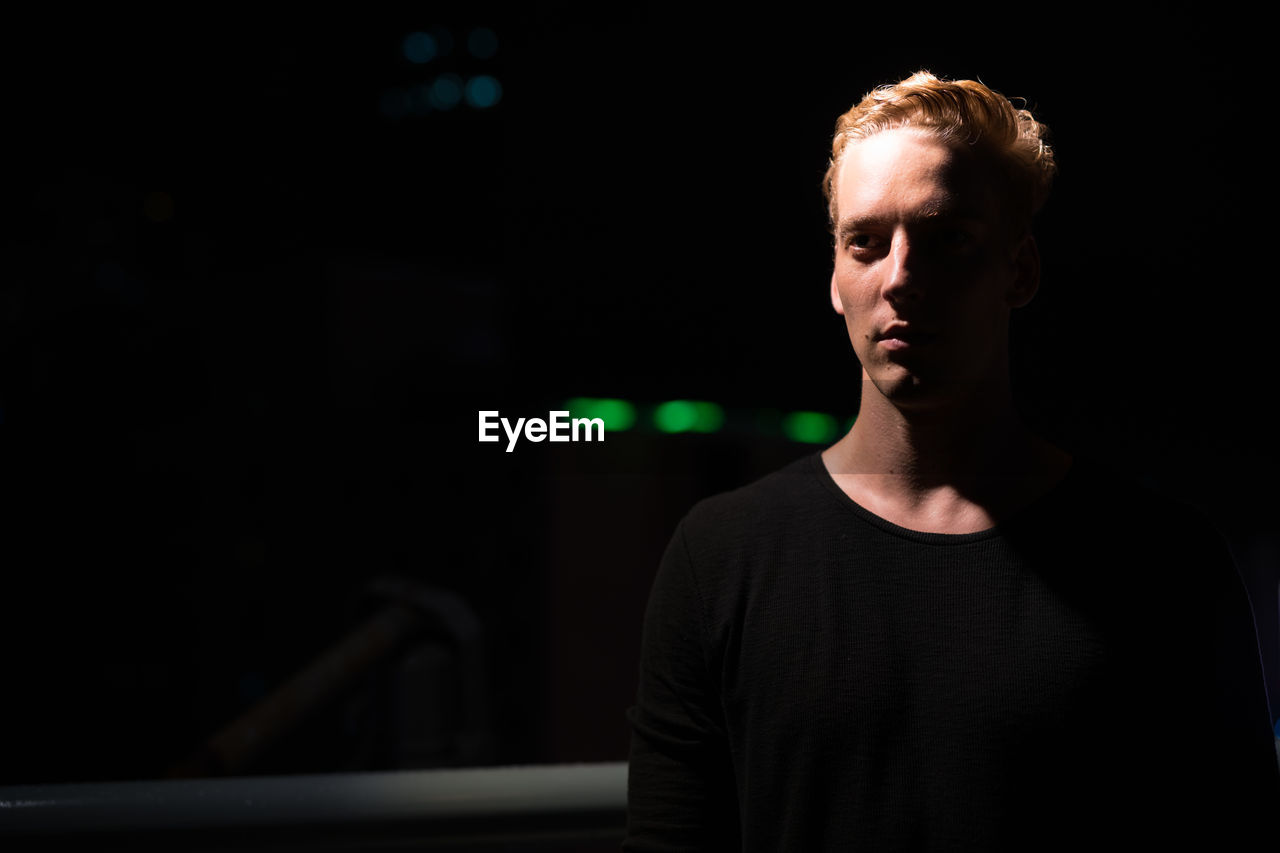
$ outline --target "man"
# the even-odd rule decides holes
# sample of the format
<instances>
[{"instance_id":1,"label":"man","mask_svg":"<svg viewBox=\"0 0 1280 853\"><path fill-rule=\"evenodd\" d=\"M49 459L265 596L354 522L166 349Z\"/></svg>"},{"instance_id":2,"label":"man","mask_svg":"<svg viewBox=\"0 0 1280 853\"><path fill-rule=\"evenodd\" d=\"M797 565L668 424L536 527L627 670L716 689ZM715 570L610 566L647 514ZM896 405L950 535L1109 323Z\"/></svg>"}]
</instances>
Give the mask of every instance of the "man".
<instances>
[{"instance_id":1,"label":"man","mask_svg":"<svg viewBox=\"0 0 1280 853\"><path fill-rule=\"evenodd\" d=\"M1016 416L1009 385L1009 313L1033 298L1040 261L1030 226L1054 175L1053 154L1036 119L981 83L942 81L924 72L870 94L839 120L826 185L835 242L831 295L862 367L862 395L855 425L838 443L745 488L701 502L682 521L663 559L647 610L630 768L627 850L1047 850L1106 840L1137 849L1172 840L1224 849L1275 849L1280 785L1249 604L1222 541L1194 513L1100 472L1031 434Z\"/></svg>"}]
</instances>

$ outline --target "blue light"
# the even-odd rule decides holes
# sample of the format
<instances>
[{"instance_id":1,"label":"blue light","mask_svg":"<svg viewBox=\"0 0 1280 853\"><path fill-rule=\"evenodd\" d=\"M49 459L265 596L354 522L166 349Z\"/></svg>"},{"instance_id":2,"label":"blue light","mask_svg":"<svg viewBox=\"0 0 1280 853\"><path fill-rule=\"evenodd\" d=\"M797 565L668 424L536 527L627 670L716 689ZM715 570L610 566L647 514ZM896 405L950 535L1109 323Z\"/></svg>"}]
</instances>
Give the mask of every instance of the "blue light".
<instances>
[{"instance_id":1,"label":"blue light","mask_svg":"<svg viewBox=\"0 0 1280 853\"><path fill-rule=\"evenodd\" d=\"M463 89L461 81L455 74L445 74L436 79L431 86L429 94L430 105L438 109L447 110L457 105L463 96Z\"/></svg>"},{"instance_id":2,"label":"blue light","mask_svg":"<svg viewBox=\"0 0 1280 853\"><path fill-rule=\"evenodd\" d=\"M472 56L479 59L491 59L497 51L498 45L497 36L490 28L480 27L471 31L468 38L468 49Z\"/></svg>"},{"instance_id":3,"label":"blue light","mask_svg":"<svg viewBox=\"0 0 1280 853\"><path fill-rule=\"evenodd\" d=\"M500 83L496 78L488 75L482 75L472 78L466 83L465 95L467 103L472 107L481 109L494 106L501 98L502 90Z\"/></svg>"},{"instance_id":4,"label":"blue light","mask_svg":"<svg viewBox=\"0 0 1280 853\"><path fill-rule=\"evenodd\" d=\"M430 34L419 31L411 33L405 37L402 48L405 58L409 61L416 64L425 64L435 57L437 53L437 42Z\"/></svg>"}]
</instances>

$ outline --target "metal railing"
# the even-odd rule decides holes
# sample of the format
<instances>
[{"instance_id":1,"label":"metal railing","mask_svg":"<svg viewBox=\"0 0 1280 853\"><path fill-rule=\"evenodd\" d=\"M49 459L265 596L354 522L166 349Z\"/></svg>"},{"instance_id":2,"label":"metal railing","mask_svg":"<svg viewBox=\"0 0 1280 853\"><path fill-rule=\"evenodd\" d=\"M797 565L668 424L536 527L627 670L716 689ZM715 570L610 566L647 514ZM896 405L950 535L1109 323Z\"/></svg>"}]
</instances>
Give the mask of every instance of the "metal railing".
<instances>
[{"instance_id":1,"label":"metal railing","mask_svg":"<svg viewBox=\"0 0 1280 853\"><path fill-rule=\"evenodd\" d=\"M0 787L0 848L10 850L117 848L139 850L334 851L419 849L424 850L542 850L594 842L621 842L625 828L626 762L614 763L200 779L177 779Z\"/></svg>"},{"instance_id":2,"label":"metal railing","mask_svg":"<svg viewBox=\"0 0 1280 853\"><path fill-rule=\"evenodd\" d=\"M252 774L259 758L298 726L352 688L361 677L426 632L444 638L457 664L458 674L456 715L462 722L457 731L448 733L454 742L450 764L485 764L488 736L482 726L486 713L481 627L467 603L457 595L400 578L382 576L367 589L384 606L238 718L231 721L166 774L171 778L196 778Z\"/></svg>"}]
</instances>

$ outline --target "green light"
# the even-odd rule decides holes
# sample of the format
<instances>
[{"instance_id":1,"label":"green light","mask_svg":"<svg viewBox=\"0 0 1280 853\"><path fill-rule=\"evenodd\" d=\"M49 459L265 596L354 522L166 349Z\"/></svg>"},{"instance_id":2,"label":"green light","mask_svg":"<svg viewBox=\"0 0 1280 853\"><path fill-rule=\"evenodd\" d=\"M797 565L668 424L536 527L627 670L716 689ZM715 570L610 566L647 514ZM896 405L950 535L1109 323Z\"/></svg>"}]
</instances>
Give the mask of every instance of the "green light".
<instances>
[{"instance_id":1,"label":"green light","mask_svg":"<svg viewBox=\"0 0 1280 853\"><path fill-rule=\"evenodd\" d=\"M784 433L790 440L809 443L821 443L830 441L836 437L837 425L835 418L827 414L816 412L799 411L791 413L784 417L782 425Z\"/></svg>"},{"instance_id":2,"label":"green light","mask_svg":"<svg viewBox=\"0 0 1280 853\"><path fill-rule=\"evenodd\" d=\"M606 431L624 431L629 429L635 424L636 414L634 406L629 401L609 398L573 398L564 405L572 418L602 419Z\"/></svg>"},{"instance_id":3,"label":"green light","mask_svg":"<svg viewBox=\"0 0 1280 853\"><path fill-rule=\"evenodd\" d=\"M692 402L676 400L663 403L656 408L653 416L655 425L661 432L674 433L689 431L697 420L697 410Z\"/></svg>"},{"instance_id":4,"label":"green light","mask_svg":"<svg viewBox=\"0 0 1280 853\"><path fill-rule=\"evenodd\" d=\"M668 433L693 432L709 433L717 431L724 423L724 413L720 406L714 403L699 401L676 400L660 404L654 411L654 423L658 430Z\"/></svg>"},{"instance_id":5,"label":"green light","mask_svg":"<svg viewBox=\"0 0 1280 853\"><path fill-rule=\"evenodd\" d=\"M697 432L708 433L714 432L720 429L724 422L724 414L722 408L715 403L698 401L694 403L697 415L693 430Z\"/></svg>"}]
</instances>

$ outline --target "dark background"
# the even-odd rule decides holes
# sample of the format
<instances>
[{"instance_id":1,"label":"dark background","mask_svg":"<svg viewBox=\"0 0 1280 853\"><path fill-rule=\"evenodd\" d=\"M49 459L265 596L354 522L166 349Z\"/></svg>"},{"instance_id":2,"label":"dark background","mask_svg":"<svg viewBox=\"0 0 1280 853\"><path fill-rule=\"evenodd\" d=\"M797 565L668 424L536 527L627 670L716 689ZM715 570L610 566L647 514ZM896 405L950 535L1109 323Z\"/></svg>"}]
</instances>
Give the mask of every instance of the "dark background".
<instances>
[{"instance_id":1,"label":"dark background","mask_svg":"<svg viewBox=\"0 0 1280 853\"><path fill-rule=\"evenodd\" d=\"M571 6L438 3L404 15L93 17L69 13L9 23L3 52L6 171L0 311L0 486L4 497L1 784L160 777L381 606L369 583L386 574L465 598L483 630L484 709L478 720L443 716L439 748L418 765L622 760L644 599L671 528L696 498L747 482L819 446L788 441L777 429L779 413L810 409L846 418L855 412L859 371L828 297L830 251L820 187L835 118L871 87L924 67L1023 97L1054 130L1061 179L1040 221L1043 290L1016 321L1017 390L1026 416L1056 440L1201 507L1227 534L1252 593L1273 697L1280 692L1273 392L1275 182L1267 75L1254 23L1228 6L1173 5L1125 20L1088 6L984 19L931 11L696 13L651 5L608 11ZM384 736L396 707L392 658L308 718L243 772L297 772L403 766ZM476 411L537 418L572 396L624 397L646 414L664 399L714 400L729 414L720 433L664 435L642 424L601 444L478 444ZM496 78L502 97L487 108L414 94L448 75ZM419 65L405 58L403 39L416 30L433 35L438 55ZM482 731L482 747L458 748L450 727ZM496 51L468 49L477 27L495 34Z\"/></svg>"}]
</instances>

